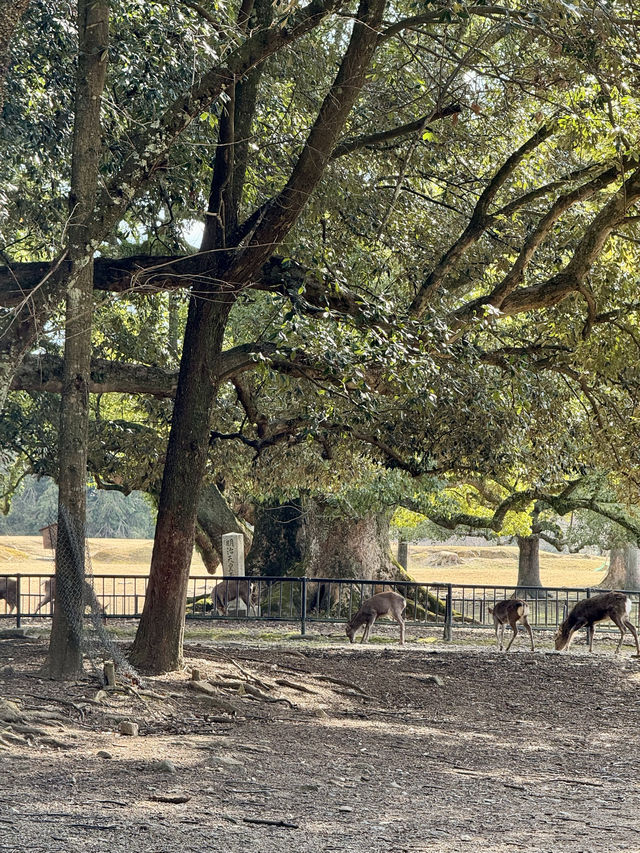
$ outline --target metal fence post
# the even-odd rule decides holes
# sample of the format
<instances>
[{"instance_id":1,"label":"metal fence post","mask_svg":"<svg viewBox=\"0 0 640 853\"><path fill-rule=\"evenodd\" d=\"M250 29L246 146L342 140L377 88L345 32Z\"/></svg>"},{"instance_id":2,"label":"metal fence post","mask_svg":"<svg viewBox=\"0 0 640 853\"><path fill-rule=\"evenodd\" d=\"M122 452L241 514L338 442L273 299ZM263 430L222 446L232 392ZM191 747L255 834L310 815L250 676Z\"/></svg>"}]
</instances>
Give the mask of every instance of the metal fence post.
<instances>
[{"instance_id":1,"label":"metal fence post","mask_svg":"<svg viewBox=\"0 0 640 853\"><path fill-rule=\"evenodd\" d=\"M445 604L445 617L443 639L446 642L451 642L452 638L452 615L453 611L452 602L452 584L447 584L447 592Z\"/></svg>"},{"instance_id":2,"label":"metal fence post","mask_svg":"<svg viewBox=\"0 0 640 853\"><path fill-rule=\"evenodd\" d=\"M20 628L21 626L21 576L19 573L16 577L16 608L17 606L16 615L16 627Z\"/></svg>"},{"instance_id":3,"label":"metal fence post","mask_svg":"<svg viewBox=\"0 0 640 853\"><path fill-rule=\"evenodd\" d=\"M307 599L307 578L303 577L301 580L301 636L306 636Z\"/></svg>"}]
</instances>

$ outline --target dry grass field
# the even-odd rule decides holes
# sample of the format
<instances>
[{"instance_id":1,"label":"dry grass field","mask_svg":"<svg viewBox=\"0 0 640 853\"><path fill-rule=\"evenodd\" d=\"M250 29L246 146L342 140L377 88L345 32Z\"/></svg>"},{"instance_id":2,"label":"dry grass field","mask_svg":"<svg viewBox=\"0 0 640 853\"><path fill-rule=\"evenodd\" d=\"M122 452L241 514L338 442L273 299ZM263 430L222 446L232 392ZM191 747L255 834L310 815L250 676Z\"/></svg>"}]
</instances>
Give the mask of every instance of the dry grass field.
<instances>
[{"instance_id":1,"label":"dry grass field","mask_svg":"<svg viewBox=\"0 0 640 853\"><path fill-rule=\"evenodd\" d=\"M479 547L411 544L409 548L409 571L417 581L465 584L509 585L515 583L517 577L518 549L514 546L493 546ZM95 575L144 576L148 574L152 549L152 540L89 539L92 569ZM565 586L574 587L596 586L605 577L606 557L558 554L541 552L540 557L542 583L551 587ZM0 574L13 573L45 575L53 572L52 552L44 549L41 537L15 536L0 537ZM190 575L201 576L207 573L200 557L195 551Z\"/></svg>"},{"instance_id":2,"label":"dry grass field","mask_svg":"<svg viewBox=\"0 0 640 853\"><path fill-rule=\"evenodd\" d=\"M93 573L97 575L106 574L143 576L148 574L153 544L152 540L130 539L89 539L89 549ZM12 573L31 574L53 574L53 551L44 549L41 537L25 536L0 536L0 574ZM200 556L195 551L191 569L193 575L207 574Z\"/></svg>"},{"instance_id":3,"label":"dry grass field","mask_svg":"<svg viewBox=\"0 0 640 853\"><path fill-rule=\"evenodd\" d=\"M489 546L483 547L438 545L409 545L409 572L417 581L488 585L512 585L516 582L518 569L518 546ZM581 587L596 586L604 579L608 565L608 557L596 556L560 554L540 551L540 571L542 584L549 587ZM458 563L449 563L442 553L457 555Z\"/></svg>"}]
</instances>

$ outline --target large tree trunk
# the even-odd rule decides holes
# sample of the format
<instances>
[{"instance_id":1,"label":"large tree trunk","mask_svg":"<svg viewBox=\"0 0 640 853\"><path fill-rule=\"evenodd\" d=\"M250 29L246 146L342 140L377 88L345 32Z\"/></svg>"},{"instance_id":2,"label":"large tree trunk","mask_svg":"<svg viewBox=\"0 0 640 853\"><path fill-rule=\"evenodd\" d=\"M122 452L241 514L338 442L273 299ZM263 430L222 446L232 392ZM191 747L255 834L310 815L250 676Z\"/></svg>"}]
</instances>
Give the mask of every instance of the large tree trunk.
<instances>
[{"instance_id":1,"label":"large tree trunk","mask_svg":"<svg viewBox=\"0 0 640 853\"><path fill-rule=\"evenodd\" d=\"M296 499L285 504L262 507L256 517L253 545L247 561L251 568L250 574L336 579L360 579L372 581L412 581L411 576L392 558L389 533L391 512L372 512L356 517L339 511L318 499L303 501ZM339 588L338 584L320 583L308 586L308 606L310 610L325 610L338 599ZM418 605L433 611L444 612L444 604L430 593L418 596Z\"/></svg>"},{"instance_id":2,"label":"large tree trunk","mask_svg":"<svg viewBox=\"0 0 640 853\"><path fill-rule=\"evenodd\" d=\"M540 576L539 549L540 536L535 533L526 537L517 537L519 549L519 555L517 589L518 594L526 596L528 588L537 589L542 587ZM531 593L535 595L538 593Z\"/></svg>"},{"instance_id":3,"label":"large tree trunk","mask_svg":"<svg viewBox=\"0 0 640 853\"><path fill-rule=\"evenodd\" d=\"M272 576L297 576L339 578L354 578L372 580L398 578L398 569L392 558L389 538L390 512L372 512L364 516L353 517L328 507L323 501L295 499L285 504L263 506L257 511L253 545L247 559L248 574Z\"/></svg>"},{"instance_id":4,"label":"large tree trunk","mask_svg":"<svg viewBox=\"0 0 640 853\"><path fill-rule=\"evenodd\" d=\"M320 501L312 501L305 509L305 575L312 577L358 578L368 580L389 579L397 576L397 569L391 557L389 534L391 512L373 512L361 517L350 517L345 514L336 515L335 508L330 509Z\"/></svg>"},{"instance_id":5,"label":"large tree trunk","mask_svg":"<svg viewBox=\"0 0 640 853\"><path fill-rule=\"evenodd\" d=\"M229 291L212 294L206 299L193 296L190 304L172 424L167 450L149 579L142 616L130 655L131 663L143 671L158 673L178 668L182 661L183 636L187 586L195 533L195 524L201 486L206 467L211 413L217 390L218 360L228 317L235 297Z\"/></svg>"},{"instance_id":6,"label":"large tree trunk","mask_svg":"<svg viewBox=\"0 0 640 853\"><path fill-rule=\"evenodd\" d=\"M93 210L97 190L98 166L101 149L100 111L106 72L109 6L102 0L78 0L79 51L77 76L70 201L69 244L71 271L66 303L64 367L59 440L59 501L56 573L57 605L55 609L46 668L50 678L75 677L82 669L82 624L84 608L84 567L89 405L93 292L93 255L86 223Z\"/></svg>"},{"instance_id":7,"label":"large tree trunk","mask_svg":"<svg viewBox=\"0 0 640 853\"><path fill-rule=\"evenodd\" d=\"M293 499L287 503L261 505L256 508L253 541L245 563L246 574L276 577L281 576L299 576L304 573L303 563L305 550L304 531L304 512L300 499Z\"/></svg>"},{"instance_id":8,"label":"large tree trunk","mask_svg":"<svg viewBox=\"0 0 640 853\"><path fill-rule=\"evenodd\" d=\"M638 564L638 549L636 545L627 545L625 548L625 560L626 572L624 589L629 590L640 590L640 568Z\"/></svg>"},{"instance_id":9,"label":"large tree trunk","mask_svg":"<svg viewBox=\"0 0 640 853\"><path fill-rule=\"evenodd\" d=\"M634 545L627 545L621 548L614 548L610 549L609 568L606 576L599 585L607 589L634 590L640 589L640 580L638 566L638 548Z\"/></svg>"}]
</instances>

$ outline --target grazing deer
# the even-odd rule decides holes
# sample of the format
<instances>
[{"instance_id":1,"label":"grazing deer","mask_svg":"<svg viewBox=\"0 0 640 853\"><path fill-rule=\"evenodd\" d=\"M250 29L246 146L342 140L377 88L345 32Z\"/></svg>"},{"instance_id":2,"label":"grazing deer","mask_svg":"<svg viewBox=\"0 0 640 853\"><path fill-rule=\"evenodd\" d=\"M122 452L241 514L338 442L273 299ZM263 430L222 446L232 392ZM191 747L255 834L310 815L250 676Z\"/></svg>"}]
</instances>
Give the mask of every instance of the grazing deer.
<instances>
[{"instance_id":1,"label":"grazing deer","mask_svg":"<svg viewBox=\"0 0 640 853\"><path fill-rule=\"evenodd\" d=\"M574 633L582 627L586 627L589 640L589 649L591 653L595 628L595 623L610 618L619 628L621 635L615 651L619 653L627 628L634 637L638 656L640 656L640 646L636 629L629 619L633 601L623 592L607 592L577 602L567 617L560 626L555 637L555 648L559 651L570 646Z\"/></svg>"},{"instance_id":2,"label":"grazing deer","mask_svg":"<svg viewBox=\"0 0 640 853\"><path fill-rule=\"evenodd\" d=\"M17 608L17 581L10 578L0 578L0 599L4 599L6 604L5 611L10 613Z\"/></svg>"},{"instance_id":3,"label":"grazing deer","mask_svg":"<svg viewBox=\"0 0 640 853\"><path fill-rule=\"evenodd\" d=\"M522 624L528 632L531 643L531 651L534 651L534 643L532 630L527 618L528 614L528 607L525 601L521 599L510 599L497 602L493 608L489 607L488 612L493 615L493 619L499 652L503 650L503 642L505 625L509 624L513 632L513 635L506 648L507 653L518 633L517 623Z\"/></svg>"},{"instance_id":4,"label":"grazing deer","mask_svg":"<svg viewBox=\"0 0 640 853\"><path fill-rule=\"evenodd\" d=\"M207 608L208 609L215 607L219 615L226 616L229 602L236 600L243 600L248 614L252 605L255 605L253 585L247 580L225 580L220 582L214 586L211 592L211 597L212 605Z\"/></svg>"},{"instance_id":5,"label":"grazing deer","mask_svg":"<svg viewBox=\"0 0 640 853\"><path fill-rule=\"evenodd\" d=\"M400 625L400 643L404 645L405 637L405 629L404 614L406 607L406 601L403 596L393 591L388 591L376 594L363 602L360 608L346 626L346 634L352 644L354 642L355 634L361 625L365 625L365 629L361 640L362 644L368 640L370 630L378 617L389 615Z\"/></svg>"}]
</instances>

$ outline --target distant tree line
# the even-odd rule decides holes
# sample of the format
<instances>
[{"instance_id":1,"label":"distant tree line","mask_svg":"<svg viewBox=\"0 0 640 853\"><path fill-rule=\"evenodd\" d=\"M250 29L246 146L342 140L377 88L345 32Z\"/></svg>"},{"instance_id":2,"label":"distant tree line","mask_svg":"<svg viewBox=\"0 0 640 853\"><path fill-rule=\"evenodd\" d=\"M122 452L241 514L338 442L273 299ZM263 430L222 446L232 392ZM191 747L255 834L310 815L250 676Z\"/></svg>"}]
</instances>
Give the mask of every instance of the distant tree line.
<instances>
[{"instance_id":1,"label":"distant tree line","mask_svg":"<svg viewBox=\"0 0 640 853\"><path fill-rule=\"evenodd\" d=\"M140 492L134 492L127 496L118 491L105 491L89 487L87 498L87 536L95 538L152 538L155 524L154 511L149 500ZM8 513L0 516L0 535L38 535L40 529L57 520L58 487L51 478L25 477L12 500Z\"/></svg>"}]
</instances>

